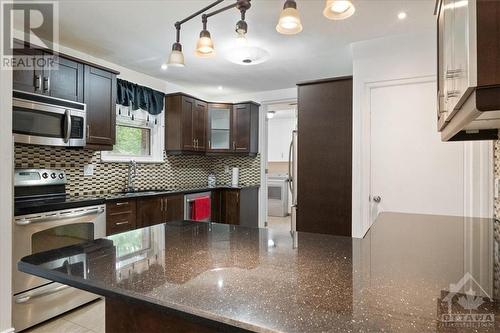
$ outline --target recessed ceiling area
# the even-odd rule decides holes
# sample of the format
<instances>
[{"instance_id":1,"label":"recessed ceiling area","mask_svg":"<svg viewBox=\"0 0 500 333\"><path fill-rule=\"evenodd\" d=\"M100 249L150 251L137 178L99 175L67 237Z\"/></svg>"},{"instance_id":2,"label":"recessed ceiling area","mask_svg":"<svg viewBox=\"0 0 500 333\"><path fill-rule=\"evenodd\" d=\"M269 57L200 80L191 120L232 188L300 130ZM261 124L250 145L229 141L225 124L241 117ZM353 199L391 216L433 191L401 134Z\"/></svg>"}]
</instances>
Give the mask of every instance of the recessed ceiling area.
<instances>
[{"instance_id":1,"label":"recessed ceiling area","mask_svg":"<svg viewBox=\"0 0 500 333\"><path fill-rule=\"evenodd\" d=\"M270 57L266 62L251 66L243 66L229 62L224 54L236 44L235 24L239 19L239 10L232 9L208 19L208 27L215 45L216 56L208 59L196 57L194 53L197 39L202 28L201 16L182 25L181 36L186 67L161 69L170 53L175 37L174 23L182 19L212 2L211 0L169 1L116 1L60 1L59 10L61 44L137 71L181 85L207 96L220 97L233 94L294 87L297 82L335 76L352 74L352 58L349 45L353 42L420 31L431 31L435 30L434 0L353 0L356 10L355 14L346 20L332 21L325 18L322 13L325 4L325 0L298 0L297 5L301 15L303 30L300 34L290 36L279 34L275 29L284 1L280 0L252 0L252 7L246 14L249 45L260 47L268 52ZM400 12L406 12L406 20L397 19ZM218 6L224 6L234 0L227 0Z\"/></svg>"}]
</instances>

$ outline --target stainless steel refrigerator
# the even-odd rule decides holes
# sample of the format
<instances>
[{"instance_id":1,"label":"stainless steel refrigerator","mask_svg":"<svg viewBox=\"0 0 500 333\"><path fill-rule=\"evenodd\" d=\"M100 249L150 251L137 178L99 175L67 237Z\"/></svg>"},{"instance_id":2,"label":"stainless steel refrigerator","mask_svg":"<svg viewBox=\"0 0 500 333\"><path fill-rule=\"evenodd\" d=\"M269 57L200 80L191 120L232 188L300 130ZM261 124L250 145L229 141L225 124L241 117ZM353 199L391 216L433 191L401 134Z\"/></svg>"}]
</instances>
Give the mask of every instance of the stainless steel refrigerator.
<instances>
[{"instance_id":1,"label":"stainless steel refrigerator","mask_svg":"<svg viewBox=\"0 0 500 333\"><path fill-rule=\"evenodd\" d=\"M292 236L295 236L297 229L296 225L297 213L298 206L297 203L297 178L298 172L297 168L298 146L298 131L294 130L292 133L292 140L290 145L289 154L288 172L289 176L289 185L291 193L291 232Z\"/></svg>"}]
</instances>

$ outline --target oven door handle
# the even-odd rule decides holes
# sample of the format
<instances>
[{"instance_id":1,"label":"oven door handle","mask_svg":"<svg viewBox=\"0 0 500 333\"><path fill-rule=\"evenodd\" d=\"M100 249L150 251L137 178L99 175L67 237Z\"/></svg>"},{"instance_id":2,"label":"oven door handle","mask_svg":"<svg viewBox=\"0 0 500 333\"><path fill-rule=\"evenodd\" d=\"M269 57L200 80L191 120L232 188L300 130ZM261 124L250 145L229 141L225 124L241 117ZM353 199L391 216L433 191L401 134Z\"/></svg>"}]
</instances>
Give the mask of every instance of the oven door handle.
<instances>
[{"instance_id":1,"label":"oven door handle","mask_svg":"<svg viewBox=\"0 0 500 333\"><path fill-rule=\"evenodd\" d=\"M68 288L70 288L70 286L66 285L61 285L50 289L44 290L38 292L34 292L30 295L18 297L15 300L16 304L21 304L29 302L31 300L62 291Z\"/></svg>"},{"instance_id":2,"label":"oven door handle","mask_svg":"<svg viewBox=\"0 0 500 333\"><path fill-rule=\"evenodd\" d=\"M96 208L88 210L66 213L62 213L56 216L50 217L38 217L30 219L26 219L14 220L17 225L23 226L49 219L54 220L66 218L74 218L89 215L95 214L99 214L104 212L104 208Z\"/></svg>"},{"instance_id":3,"label":"oven door handle","mask_svg":"<svg viewBox=\"0 0 500 333\"><path fill-rule=\"evenodd\" d=\"M69 142L71 135L72 122L71 117L71 111L69 110L65 110L65 117L64 142L67 143Z\"/></svg>"}]
</instances>

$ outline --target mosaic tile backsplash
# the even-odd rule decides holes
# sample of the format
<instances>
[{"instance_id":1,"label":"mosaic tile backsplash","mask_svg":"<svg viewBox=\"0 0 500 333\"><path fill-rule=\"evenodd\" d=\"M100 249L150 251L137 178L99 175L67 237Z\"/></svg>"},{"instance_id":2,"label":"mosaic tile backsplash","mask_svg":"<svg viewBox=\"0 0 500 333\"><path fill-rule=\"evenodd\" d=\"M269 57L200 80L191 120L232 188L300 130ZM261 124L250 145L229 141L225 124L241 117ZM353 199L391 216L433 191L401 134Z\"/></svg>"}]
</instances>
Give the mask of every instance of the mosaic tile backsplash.
<instances>
[{"instance_id":1,"label":"mosaic tile backsplash","mask_svg":"<svg viewBox=\"0 0 500 333\"><path fill-rule=\"evenodd\" d=\"M60 169L66 172L68 181L67 192L72 195L81 195L104 194L122 191L126 187L128 174L128 163L118 163L102 162L100 152L83 149L71 149L54 147L15 144L15 168L45 168ZM225 166L241 168L239 182L244 185L260 185L260 157L236 156L166 155L163 163L154 164L138 163L135 184L139 189L159 189L206 185L208 174L213 173L217 176L217 184L226 185L231 183L231 174L225 174ZM84 176L83 169L85 164L94 164L94 176Z\"/></svg>"}]
</instances>

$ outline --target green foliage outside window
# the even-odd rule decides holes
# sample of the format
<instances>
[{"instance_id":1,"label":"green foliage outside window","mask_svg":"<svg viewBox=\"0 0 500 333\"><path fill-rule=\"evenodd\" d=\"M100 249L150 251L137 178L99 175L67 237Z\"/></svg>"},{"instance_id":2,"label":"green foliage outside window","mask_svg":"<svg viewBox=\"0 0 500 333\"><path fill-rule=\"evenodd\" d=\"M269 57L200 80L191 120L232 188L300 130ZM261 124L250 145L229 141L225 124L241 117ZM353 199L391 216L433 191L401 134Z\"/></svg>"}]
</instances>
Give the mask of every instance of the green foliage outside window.
<instances>
[{"instance_id":1,"label":"green foliage outside window","mask_svg":"<svg viewBox=\"0 0 500 333\"><path fill-rule=\"evenodd\" d=\"M117 155L138 156L145 156L150 155L150 129L146 128L135 127L122 125L116 125L116 143L113 148L113 154Z\"/></svg>"}]
</instances>

